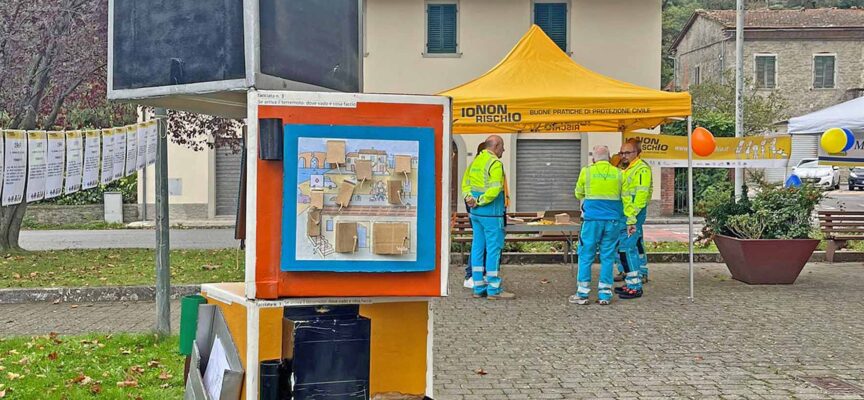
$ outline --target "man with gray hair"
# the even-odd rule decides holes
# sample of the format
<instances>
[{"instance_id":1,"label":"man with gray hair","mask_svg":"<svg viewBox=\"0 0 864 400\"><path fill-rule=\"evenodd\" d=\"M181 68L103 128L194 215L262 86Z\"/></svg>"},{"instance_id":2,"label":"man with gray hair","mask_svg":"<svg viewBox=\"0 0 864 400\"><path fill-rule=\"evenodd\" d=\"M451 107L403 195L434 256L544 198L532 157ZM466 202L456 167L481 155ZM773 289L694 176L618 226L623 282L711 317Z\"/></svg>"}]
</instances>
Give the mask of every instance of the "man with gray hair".
<instances>
[{"instance_id":1,"label":"man with gray hair","mask_svg":"<svg viewBox=\"0 0 864 400\"><path fill-rule=\"evenodd\" d=\"M579 239L578 252L579 261L576 294L569 298L570 303L585 305L589 304L591 276L591 268L596 254L599 248L601 265L598 287L598 304L607 305L611 302L614 279L613 272L613 263L616 256L617 242L620 230L619 222L623 214L621 198L622 172L610 164L610 152L607 146L594 146L592 154L592 164L581 170L574 192L577 199L581 200L582 216L583 222Z\"/></svg>"}]
</instances>

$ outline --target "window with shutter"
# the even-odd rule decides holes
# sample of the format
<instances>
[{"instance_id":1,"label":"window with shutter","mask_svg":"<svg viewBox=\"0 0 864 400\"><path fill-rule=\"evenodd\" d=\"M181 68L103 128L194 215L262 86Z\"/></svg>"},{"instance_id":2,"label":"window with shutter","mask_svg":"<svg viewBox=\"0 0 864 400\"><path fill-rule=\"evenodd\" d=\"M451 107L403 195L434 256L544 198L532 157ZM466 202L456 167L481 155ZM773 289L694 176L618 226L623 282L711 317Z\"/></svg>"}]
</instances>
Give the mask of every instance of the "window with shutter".
<instances>
[{"instance_id":1,"label":"window with shutter","mask_svg":"<svg viewBox=\"0 0 864 400\"><path fill-rule=\"evenodd\" d=\"M756 80L757 88L764 89L773 89L776 85L776 56L772 55L758 55L755 60L756 68Z\"/></svg>"},{"instance_id":2,"label":"window with shutter","mask_svg":"<svg viewBox=\"0 0 864 400\"><path fill-rule=\"evenodd\" d=\"M457 53L457 4L427 4L427 37L426 52L432 54L440 54Z\"/></svg>"},{"instance_id":3,"label":"window with shutter","mask_svg":"<svg viewBox=\"0 0 864 400\"><path fill-rule=\"evenodd\" d=\"M567 52L567 36L568 32L567 3L534 3L534 23L540 27L563 51Z\"/></svg>"},{"instance_id":4,"label":"window with shutter","mask_svg":"<svg viewBox=\"0 0 864 400\"><path fill-rule=\"evenodd\" d=\"M813 88L834 88L835 84L835 56L831 55L820 55L814 57L814 81Z\"/></svg>"}]
</instances>

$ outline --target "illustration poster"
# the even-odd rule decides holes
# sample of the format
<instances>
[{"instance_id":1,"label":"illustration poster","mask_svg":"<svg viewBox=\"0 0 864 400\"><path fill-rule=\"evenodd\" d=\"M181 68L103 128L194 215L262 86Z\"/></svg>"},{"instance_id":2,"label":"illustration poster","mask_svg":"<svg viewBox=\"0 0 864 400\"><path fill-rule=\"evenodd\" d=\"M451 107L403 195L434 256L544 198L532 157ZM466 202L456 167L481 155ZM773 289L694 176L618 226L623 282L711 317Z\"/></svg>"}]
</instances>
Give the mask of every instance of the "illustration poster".
<instances>
[{"instance_id":1,"label":"illustration poster","mask_svg":"<svg viewBox=\"0 0 864 400\"><path fill-rule=\"evenodd\" d=\"M112 182L124 177L125 172L126 150L127 137L126 134L127 130L126 127L113 128L114 140L113 164L112 168L113 174Z\"/></svg>"},{"instance_id":2,"label":"illustration poster","mask_svg":"<svg viewBox=\"0 0 864 400\"><path fill-rule=\"evenodd\" d=\"M66 145L64 132L60 131L49 131L47 134L47 162L44 195L45 199L55 198L63 194L63 176L64 170Z\"/></svg>"},{"instance_id":3,"label":"illustration poster","mask_svg":"<svg viewBox=\"0 0 864 400\"><path fill-rule=\"evenodd\" d=\"M102 129L102 140L101 165L101 184L106 185L113 181L114 149L114 134L112 129Z\"/></svg>"},{"instance_id":4,"label":"illustration poster","mask_svg":"<svg viewBox=\"0 0 864 400\"><path fill-rule=\"evenodd\" d=\"M146 123L139 123L136 127L136 132L137 162L136 169L140 170L144 169L147 165L147 127Z\"/></svg>"},{"instance_id":5,"label":"illustration poster","mask_svg":"<svg viewBox=\"0 0 864 400\"><path fill-rule=\"evenodd\" d=\"M81 189L83 165L83 150L82 131L66 131L66 155L65 182L64 193L67 194L75 193Z\"/></svg>"},{"instance_id":6,"label":"illustration poster","mask_svg":"<svg viewBox=\"0 0 864 400\"><path fill-rule=\"evenodd\" d=\"M41 200L45 197L45 183L47 167L47 140L45 131L27 131L28 156L26 200L28 203Z\"/></svg>"},{"instance_id":7,"label":"illustration poster","mask_svg":"<svg viewBox=\"0 0 864 400\"><path fill-rule=\"evenodd\" d=\"M99 184L100 160L100 130L89 130L85 132L84 153L84 158L82 174L82 190L89 189L95 187Z\"/></svg>"},{"instance_id":8,"label":"illustration poster","mask_svg":"<svg viewBox=\"0 0 864 400\"><path fill-rule=\"evenodd\" d=\"M2 201L3 206L13 205L21 203L24 197L24 191L27 173L27 139L26 132L21 130L7 130L5 133L3 184Z\"/></svg>"}]
</instances>

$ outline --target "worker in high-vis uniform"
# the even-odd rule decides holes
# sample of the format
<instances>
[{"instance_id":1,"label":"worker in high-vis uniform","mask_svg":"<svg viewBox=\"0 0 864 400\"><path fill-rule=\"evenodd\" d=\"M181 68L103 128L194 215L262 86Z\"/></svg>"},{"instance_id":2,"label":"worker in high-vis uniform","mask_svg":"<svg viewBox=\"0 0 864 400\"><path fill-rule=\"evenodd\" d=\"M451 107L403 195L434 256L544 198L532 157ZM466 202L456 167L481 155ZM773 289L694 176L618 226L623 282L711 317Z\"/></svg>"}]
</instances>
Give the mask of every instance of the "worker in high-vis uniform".
<instances>
[{"instance_id":1,"label":"worker in high-vis uniform","mask_svg":"<svg viewBox=\"0 0 864 400\"><path fill-rule=\"evenodd\" d=\"M502 290L500 271L500 258L505 236L505 202L503 165L500 159L504 152L503 138L494 135L487 138L484 150L475 157L463 176L462 187L464 198L468 210L473 232L471 255L471 264L473 287L473 296L477 298L486 297L491 300L509 300L515 298L514 294Z\"/></svg>"},{"instance_id":2,"label":"worker in high-vis uniform","mask_svg":"<svg viewBox=\"0 0 864 400\"><path fill-rule=\"evenodd\" d=\"M641 297L643 293L643 281L647 276L647 258L644 253L643 228L647 214L647 207L653 191L652 172L649 166L639 157L641 153L641 143L637 141L629 141L623 144L620 152L624 168L623 173L622 200L624 220L619 239L619 251L620 261L625 273L625 285L615 289L621 299L631 299Z\"/></svg>"},{"instance_id":3,"label":"worker in high-vis uniform","mask_svg":"<svg viewBox=\"0 0 864 400\"><path fill-rule=\"evenodd\" d=\"M581 170L575 189L575 195L581 202L583 221L579 240L578 253L579 260L577 280L577 292L568 299L570 303L585 305L589 304L589 299L591 280L591 268L599 247L601 265L598 286L598 304L607 305L611 303L614 280L613 265L616 257L617 243L619 237L622 214L621 192L622 188L622 171L609 163L610 156L608 146L595 146L593 150L593 163Z\"/></svg>"}]
</instances>

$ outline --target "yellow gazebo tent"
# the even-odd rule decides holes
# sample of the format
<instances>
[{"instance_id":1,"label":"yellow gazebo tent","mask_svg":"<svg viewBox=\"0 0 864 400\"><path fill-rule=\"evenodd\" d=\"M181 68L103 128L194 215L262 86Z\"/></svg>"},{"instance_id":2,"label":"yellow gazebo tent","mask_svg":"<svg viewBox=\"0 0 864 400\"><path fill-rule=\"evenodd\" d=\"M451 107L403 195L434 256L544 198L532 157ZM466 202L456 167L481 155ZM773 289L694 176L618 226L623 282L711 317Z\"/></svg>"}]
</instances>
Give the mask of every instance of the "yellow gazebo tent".
<instances>
[{"instance_id":1,"label":"yellow gazebo tent","mask_svg":"<svg viewBox=\"0 0 864 400\"><path fill-rule=\"evenodd\" d=\"M691 96L685 92L673 93L647 88L613 79L594 72L576 63L555 44L536 24L526 34L499 64L478 78L439 94L453 98L453 134L517 133L522 132L626 132L639 129L651 129L670 121L688 118L688 140L692 133L691 108ZM690 300L694 295L693 252L692 150L688 144L689 242Z\"/></svg>"},{"instance_id":2,"label":"yellow gazebo tent","mask_svg":"<svg viewBox=\"0 0 864 400\"><path fill-rule=\"evenodd\" d=\"M453 98L454 133L576 132L624 132L639 129L651 129L675 117L682 118L691 115L691 99L689 93L671 93L643 87L613 79L594 72L576 63L557 46L538 26L534 25L501 62L483 75L469 82L439 94Z\"/></svg>"}]
</instances>

